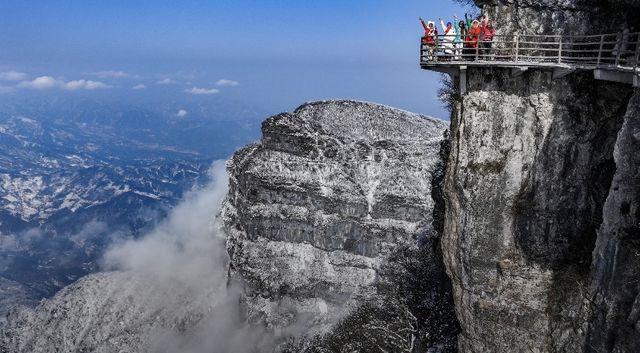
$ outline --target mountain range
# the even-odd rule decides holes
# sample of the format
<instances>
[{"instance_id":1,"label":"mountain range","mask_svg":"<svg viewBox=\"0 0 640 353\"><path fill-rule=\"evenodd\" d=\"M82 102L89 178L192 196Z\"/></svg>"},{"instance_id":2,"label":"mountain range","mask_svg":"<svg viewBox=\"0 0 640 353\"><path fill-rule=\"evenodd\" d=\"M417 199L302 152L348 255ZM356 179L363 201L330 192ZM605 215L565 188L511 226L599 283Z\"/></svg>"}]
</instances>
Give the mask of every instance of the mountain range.
<instances>
[{"instance_id":1,"label":"mountain range","mask_svg":"<svg viewBox=\"0 0 640 353\"><path fill-rule=\"evenodd\" d=\"M113 241L137 237L164 217L169 209L179 201L186 190L207 180L207 171L214 160L228 157L236 148L257 137L257 124L252 117L257 113L214 102L190 102L187 106L174 103L164 103L149 107L102 103L86 99L56 98L0 100L0 220L0 315L16 304L32 305L40 299L54 294L62 287L99 268L99 257ZM190 113L176 114L180 110Z\"/></svg>"}]
</instances>

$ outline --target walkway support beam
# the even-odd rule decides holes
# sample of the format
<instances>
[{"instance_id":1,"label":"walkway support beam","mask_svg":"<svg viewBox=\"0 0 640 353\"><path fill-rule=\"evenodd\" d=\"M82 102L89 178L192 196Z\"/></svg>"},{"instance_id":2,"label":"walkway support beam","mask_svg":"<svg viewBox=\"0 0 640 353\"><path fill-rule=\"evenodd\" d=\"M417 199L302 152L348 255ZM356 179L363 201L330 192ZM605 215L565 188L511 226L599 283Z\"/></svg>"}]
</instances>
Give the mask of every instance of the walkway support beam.
<instances>
[{"instance_id":1,"label":"walkway support beam","mask_svg":"<svg viewBox=\"0 0 640 353\"><path fill-rule=\"evenodd\" d=\"M467 92L467 68L466 66L462 66L460 67L459 78L459 87L460 95L465 95Z\"/></svg>"},{"instance_id":2,"label":"walkway support beam","mask_svg":"<svg viewBox=\"0 0 640 353\"><path fill-rule=\"evenodd\" d=\"M630 84L634 84L634 80L637 75L631 72L621 72L617 71L596 69L594 72L594 79L609 81Z\"/></svg>"}]
</instances>

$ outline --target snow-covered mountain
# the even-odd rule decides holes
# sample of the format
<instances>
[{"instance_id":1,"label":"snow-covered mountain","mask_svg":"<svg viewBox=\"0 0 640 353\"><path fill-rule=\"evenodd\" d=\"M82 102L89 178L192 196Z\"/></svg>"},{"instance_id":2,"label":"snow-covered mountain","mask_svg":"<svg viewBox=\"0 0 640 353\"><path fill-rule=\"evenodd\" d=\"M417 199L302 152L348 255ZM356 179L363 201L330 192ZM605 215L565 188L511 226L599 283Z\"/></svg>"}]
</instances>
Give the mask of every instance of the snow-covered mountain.
<instances>
[{"instance_id":1,"label":"snow-covered mountain","mask_svg":"<svg viewBox=\"0 0 640 353\"><path fill-rule=\"evenodd\" d=\"M212 160L226 157L240 141L244 143L254 138L247 119L234 121L209 119L205 116L213 107L189 118L179 118L167 108L157 110L105 105L87 101L13 102L0 102L0 226L0 316L14 303L31 304L43 297L51 296L61 288L97 268L96 260L113 240L136 236L152 226L195 184L204 182ZM196 137L203 134L210 134L209 143ZM224 138L221 129L229 131Z\"/></svg>"},{"instance_id":2,"label":"snow-covered mountain","mask_svg":"<svg viewBox=\"0 0 640 353\"><path fill-rule=\"evenodd\" d=\"M431 194L432 177L440 160L439 149L446 126L445 122L377 104L352 101L326 101L306 104L291 113L284 113L267 119L262 126L263 137L259 143L237 152L229 164L231 188L224 212L233 273L247 281L247 303L250 320L262 321L269 326L282 327L307 317L314 317L310 325L320 327L343 314L345 305L373 288L378 276L378 271L385 259L399 247L414 244L418 237L433 234L432 219L434 204Z\"/></svg>"},{"instance_id":3,"label":"snow-covered mountain","mask_svg":"<svg viewBox=\"0 0 640 353\"><path fill-rule=\"evenodd\" d=\"M111 352L115 351L270 352L277 346L279 351L301 351L309 347L321 348L343 343L350 335L378 337L350 351L369 351L374 345L390 351L400 351L411 345L452 348L456 332L450 288L437 245L436 210L444 205L432 195L442 179L445 122L376 104L351 101L330 101L305 104L294 112L277 115L262 123L262 140L237 152L228 164L230 186L218 220L227 237L226 244L210 245L217 232L202 233L194 220L207 221L207 217L193 212L207 212L211 218L217 210L211 201L191 203L186 213L182 204L169 218L172 231L154 232L139 243L117 253L122 272L90 275L33 309L13 314L0 339L10 352L81 351ZM175 284L174 278L191 278L200 286L196 290L184 292L185 285ZM240 322L227 322L226 317L240 313L254 327L247 332ZM164 344L157 334L190 347L197 341L196 350ZM227 282L244 284L243 290L229 293ZM207 283L225 283L224 291L209 291ZM147 272L163 274L159 280L148 282ZM243 346L227 346L240 333ZM263 339L256 327L266 327L270 335ZM221 300L228 313L218 314ZM350 320L365 320L362 324L344 324ZM42 334L34 334L40 326L47 326ZM416 270L423 277L406 275ZM166 293L166 285L176 288ZM160 297L165 305L156 305Z\"/></svg>"}]
</instances>

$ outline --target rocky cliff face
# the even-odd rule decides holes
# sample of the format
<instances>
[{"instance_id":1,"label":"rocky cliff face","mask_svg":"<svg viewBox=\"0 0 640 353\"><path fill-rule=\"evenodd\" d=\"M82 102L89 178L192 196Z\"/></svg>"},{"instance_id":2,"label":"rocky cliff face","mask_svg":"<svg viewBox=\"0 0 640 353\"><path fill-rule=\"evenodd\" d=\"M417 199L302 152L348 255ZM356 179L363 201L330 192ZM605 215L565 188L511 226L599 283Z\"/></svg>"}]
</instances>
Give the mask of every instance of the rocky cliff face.
<instances>
[{"instance_id":1,"label":"rocky cliff face","mask_svg":"<svg viewBox=\"0 0 640 353\"><path fill-rule=\"evenodd\" d=\"M441 181L443 176L444 122L376 104L350 101L331 101L305 104L294 112L277 115L263 122L263 140L238 152L228 164L230 186L218 220L226 232L231 277L245 284L240 295L224 272L227 261L223 247L209 223L224 194L223 187L207 187L196 199L176 208L166 223L139 242L125 246L112 255L123 271L97 274L84 278L32 310L14 312L0 332L0 352L118 352L255 352L288 351L323 352L348 350L365 352L383 348L395 352L436 347L441 353L455 350L456 327L450 285L442 261L438 232L442 227ZM306 338L285 342L282 337ZM269 334L263 335L262 326L267 325ZM244 305L239 309L237 304L241 296ZM246 327L246 319L256 325Z\"/></svg>"},{"instance_id":2,"label":"rocky cliff face","mask_svg":"<svg viewBox=\"0 0 640 353\"><path fill-rule=\"evenodd\" d=\"M640 352L640 152L640 93L636 89L630 102L621 128L618 133L613 155L616 169L603 210L603 221L599 229L593 257L590 286L593 303L593 311L589 325L587 340L587 352Z\"/></svg>"},{"instance_id":3,"label":"rocky cliff face","mask_svg":"<svg viewBox=\"0 0 640 353\"><path fill-rule=\"evenodd\" d=\"M608 0L604 1L598 0L475 0L474 2L481 8L483 13L495 20L497 33L506 35L515 33L526 34L559 34L570 35L616 33L624 22L631 25L640 21L640 15L637 11L640 4L635 0Z\"/></svg>"},{"instance_id":4,"label":"rocky cliff face","mask_svg":"<svg viewBox=\"0 0 640 353\"><path fill-rule=\"evenodd\" d=\"M465 352L635 352L639 349L638 298L640 269L638 257L638 195L640 191L638 153L638 92L632 86L593 80L591 73L575 73L562 79L553 79L549 71L530 70L520 77L511 77L506 69L470 69L468 73L469 91L456 105L452 121L452 144L445 186L446 213L443 246L445 262L453 283L458 317L462 328L458 349ZM484 10L501 23L525 31L552 33L575 32L602 32L595 24L611 20L600 16L621 4L599 1L600 7L589 1L483 1Z\"/></svg>"},{"instance_id":5,"label":"rocky cliff face","mask_svg":"<svg viewBox=\"0 0 640 353\"><path fill-rule=\"evenodd\" d=\"M239 151L229 163L230 191L223 212L233 273L247 283L246 304L250 321L266 323L269 327L280 328L294 324L320 330L343 314L362 297L373 291L380 267L387 257L400 246L414 244L419 236L433 233L432 216L434 203L431 196L432 176L440 159L438 155L446 124L440 121L375 104L349 101L329 101L303 105L294 112L275 116L262 123L263 138L259 143Z\"/></svg>"},{"instance_id":6,"label":"rocky cliff face","mask_svg":"<svg viewBox=\"0 0 640 353\"><path fill-rule=\"evenodd\" d=\"M511 352L532 346L534 351L579 351L587 331L589 276L591 258L602 217L602 212L616 168L613 158L613 150L631 90L623 85L600 84L598 89L592 88L589 77L573 77L569 80L552 80L549 73L531 72L520 78L511 78L498 71L471 71L470 93L463 98L453 122L452 149L446 184L447 211L444 244L446 262L450 270L456 293L458 313L463 329L459 347L466 352L496 351Z\"/></svg>"}]
</instances>

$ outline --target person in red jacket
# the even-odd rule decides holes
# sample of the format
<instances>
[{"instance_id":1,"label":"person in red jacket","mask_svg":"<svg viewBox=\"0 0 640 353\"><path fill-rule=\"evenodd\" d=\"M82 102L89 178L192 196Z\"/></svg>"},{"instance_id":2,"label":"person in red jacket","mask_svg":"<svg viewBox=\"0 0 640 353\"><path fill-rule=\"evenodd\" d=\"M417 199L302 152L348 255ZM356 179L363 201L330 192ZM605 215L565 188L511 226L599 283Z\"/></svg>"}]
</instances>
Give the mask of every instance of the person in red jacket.
<instances>
[{"instance_id":1,"label":"person in red jacket","mask_svg":"<svg viewBox=\"0 0 640 353\"><path fill-rule=\"evenodd\" d=\"M438 32L434 22L430 20L427 25L420 16L419 19L425 31L425 33L422 39L422 43L427 45L427 52L428 50L427 60L433 60L436 48Z\"/></svg>"},{"instance_id":2,"label":"person in red jacket","mask_svg":"<svg viewBox=\"0 0 640 353\"><path fill-rule=\"evenodd\" d=\"M485 59L493 59L491 58L493 39L495 34L495 30L492 23L492 20L486 18L482 20L481 32L482 46L482 51L484 55Z\"/></svg>"},{"instance_id":3,"label":"person in red jacket","mask_svg":"<svg viewBox=\"0 0 640 353\"><path fill-rule=\"evenodd\" d=\"M473 20L470 28L467 33L467 37L466 41L468 46L471 50L472 54L478 56L476 55L478 48L478 43L480 39L481 33L481 29L480 24L478 20Z\"/></svg>"}]
</instances>

